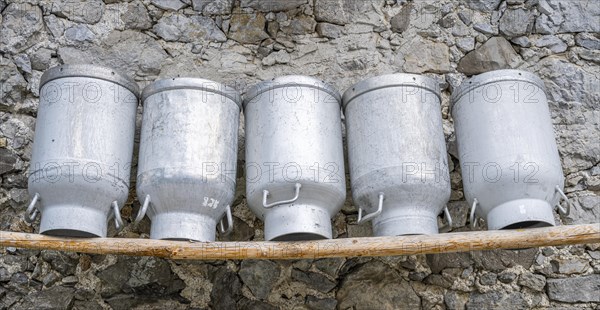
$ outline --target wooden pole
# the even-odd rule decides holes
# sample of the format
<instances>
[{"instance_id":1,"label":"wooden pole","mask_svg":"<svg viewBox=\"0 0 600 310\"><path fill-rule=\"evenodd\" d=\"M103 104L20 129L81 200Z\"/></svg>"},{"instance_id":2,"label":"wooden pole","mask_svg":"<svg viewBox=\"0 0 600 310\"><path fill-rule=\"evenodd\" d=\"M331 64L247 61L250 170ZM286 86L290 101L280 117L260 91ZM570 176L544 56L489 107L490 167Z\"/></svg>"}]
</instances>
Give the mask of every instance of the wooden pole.
<instances>
[{"instance_id":1,"label":"wooden pole","mask_svg":"<svg viewBox=\"0 0 600 310\"><path fill-rule=\"evenodd\" d=\"M370 256L387 256L444 253L499 249L512 249L579 244L600 243L600 223L592 224L514 230L492 231L461 232L432 235L385 237L346 238L329 240L292 242L193 242L122 238L67 239L34 234L11 232L0 232L0 246L34 249L42 249L99 254L113 254L137 256L152 256L180 260L264 259L291 259Z\"/></svg>"}]
</instances>

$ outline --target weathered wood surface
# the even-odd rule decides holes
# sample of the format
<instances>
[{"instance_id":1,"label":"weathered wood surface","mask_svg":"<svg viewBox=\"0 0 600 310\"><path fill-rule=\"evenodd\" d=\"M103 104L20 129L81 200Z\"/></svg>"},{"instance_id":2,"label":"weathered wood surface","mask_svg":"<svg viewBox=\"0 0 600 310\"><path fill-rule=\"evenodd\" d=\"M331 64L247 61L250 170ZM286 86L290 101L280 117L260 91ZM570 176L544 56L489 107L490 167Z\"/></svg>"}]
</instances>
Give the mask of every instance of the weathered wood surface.
<instances>
[{"instance_id":1,"label":"weathered wood surface","mask_svg":"<svg viewBox=\"0 0 600 310\"><path fill-rule=\"evenodd\" d=\"M0 231L0 246L34 249L42 249L99 254L113 254L137 256L152 256L180 260L262 259L288 259L371 256L386 256L461 252L496 249L511 249L578 244L600 243L600 223L515 230L460 232L426 236L372 237L296 242L267 242L263 241L247 242L212 242L208 243L196 242L154 240L146 239L112 238L72 239L51 237L43 235Z\"/></svg>"}]
</instances>

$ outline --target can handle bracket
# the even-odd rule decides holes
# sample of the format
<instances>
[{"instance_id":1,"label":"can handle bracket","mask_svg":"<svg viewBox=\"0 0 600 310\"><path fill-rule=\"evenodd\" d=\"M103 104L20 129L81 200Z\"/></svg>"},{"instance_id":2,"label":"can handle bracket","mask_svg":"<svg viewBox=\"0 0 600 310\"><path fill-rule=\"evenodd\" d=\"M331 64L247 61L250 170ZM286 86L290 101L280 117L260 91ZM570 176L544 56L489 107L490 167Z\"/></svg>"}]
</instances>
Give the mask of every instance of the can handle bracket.
<instances>
[{"instance_id":1,"label":"can handle bracket","mask_svg":"<svg viewBox=\"0 0 600 310\"><path fill-rule=\"evenodd\" d=\"M148 208L151 202L151 199L149 194L147 194L142 205L142 206L138 212L138 213L134 221L134 224L139 224L145 216Z\"/></svg>"},{"instance_id":2,"label":"can handle bracket","mask_svg":"<svg viewBox=\"0 0 600 310\"><path fill-rule=\"evenodd\" d=\"M301 186L301 184L296 182L295 187L295 196L291 199L274 202L267 204L267 199L269 195L269 191L265 189L264 191L263 189L263 207L265 208L269 208L284 204L287 204L295 202L298 199Z\"/></svg>"},{"instance_id":3,"label":"can handle bracket","mask_svg":"<svg viewBox=\"0 0 600 310\"><path fill-rule=\"evenodd\" d=\"M556 185L555 189L558 194L559 192L560 198L561 198L556 205L557 209L558 207L559 213L563 216L567 216L569 215L572 208L572 203L570 200L564 193L561 189L559 185ZM566 201L567 205L567 206L566 210L561 204L561 200Z\"/></svg>"},{"instance_id":4,"label":"can handle bracket","mask_svg":"<svg viewBox=\"0 0 600 310\"><path fill-rule=\"evenodd\" d=\"M120 209L119 208L117 200L113 201L111 205L112 205L111 211L114 218L115 227L117 231L118 232L119 232L123 229L124 225L124 223L120 213Z\"/></svg>"},{"instance_id":5,"label":"can handle bracket","mask_svg":"<svg viewBox=\"0 0 600 310\"><path fill-rule=\"evenodd\" d=\"M361 224L371 220L381 214L383 208L383 204L384 198L385 197L384 193L380 192L378 196L378 208L375 212L368 214L367 215L363 217L363 211L362 207L359 207L359 212L358 217L357 224Z\"/></svg>"},{"instance_id":6,"label":"can handle bracket","mask_svg":"<svg viewBox=\"0 0 600 310\"><path fill-rule=\"evenodd\" d=\"M448 232L452 229L453 221L447 206L446 205L443 211L444 213L444 217L445 217L447 222L446 225L442 226L440 229L441 232Z\"/></svg>"},{"instance_id":7,"label":"can handle bracket","mask_svg":"<svg viewBox=\"0 0 600 310\"><path fill-rule=\"evenodd\" d=\"M472 206L470 211L470 215L469 219L470 221L470 225L471 229L474 229L478 227L478 223L480 218L476 216L475 212L479 203L477 199L478 198L474 198Z\"/></svg>"},{"instance_id":8,"label":"can handle bracket","mask_svg":"<svg viewBox=\"0 0 600 310\"><path fill-rule=\"evenodd\" d=\"M233 224L233 219L230 206L229 204L226 208L225 214L224 214L219 223L220 233L220 235L225 236L229 235L233 230L234 225ZM224 227L224 219L226 219L228 224L226 230Z\"/></svg>"},{"instance_id":9,"label":"can handle bracket","mask_svg":"<svg viewBox=\"0 0 600 310\"><path fill-rule=\"evenodd\" d=\"M27 208L26 213L24 218L26 222L30 224L34 222L39 213L39 209L37 207L37 203L39 199L39 193L37 193L36 192Z\"/></svg>"}]
</instances>

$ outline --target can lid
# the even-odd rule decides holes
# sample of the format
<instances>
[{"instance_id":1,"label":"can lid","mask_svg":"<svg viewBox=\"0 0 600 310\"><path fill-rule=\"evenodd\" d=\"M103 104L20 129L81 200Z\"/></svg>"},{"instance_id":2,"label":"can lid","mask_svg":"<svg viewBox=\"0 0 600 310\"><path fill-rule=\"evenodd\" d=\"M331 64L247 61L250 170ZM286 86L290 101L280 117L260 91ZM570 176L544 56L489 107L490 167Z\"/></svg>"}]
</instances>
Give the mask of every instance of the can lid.
<instances>
[{"instance_id":1,"label":"can lid","mask_svg":"<svg viewBox=\"0 0 600 310\"><path fill-rule=\"evenodd\" d=\"M305 87L318 89L327 93L333 97L341 104L341 96L337 89L332 85L322 80L310 76L294 75L288 75L267 80L254 85L245 94L243 103L244 109L250 100L251 101L256 97L263 93L274 89L288 87Z\"/></svg>"},{"instance_id":2,"label":"can lid","mask_svg":"<svg viewBox=\"0 0 600 310\"><path fill-rule=\"evenodd\" d=\"M544 82L535 74L527 71L508 69L501 70L496 70L483 73L472 77L462 82L460 86L455 89L452 93L450 103L450 110L451 112L460 99L466 94L480 87L494 83L510 81L531 83L537 86L545 92L546 90Z\"/></svg>"},{"instance_id":3,"label":"can lid","mask_svg":"<svg viewBox=\"0 0 600 310\"><path fill-rule=\"evenodd\" d=\"M115 83L130 90L138 99L139 95L139 86L132 78L111 68L101 66L86 64L68 64L66 65L56 66L45 71L40 80L40 90L47 83L53 80L68 77L84 77L100 79Z\"/></svg>"},{"instance_id":4,"label":"can lid","mask_svg":"<svg viewBox=\"0 0 600 310\"><path fill-rule=\"evenodd\" d=\"M390 74L373 77L363 80L355 84L344 92L343 97L343 105L346 110L347 105L356 98L368 92L384 88L395 87L414 87L424 89L431 92L436 95L441 103L440 87L439 82L432 78L425 76L413 74L398 73L394 74Z\"/></svg>"},{"instance_id":5,"label":"can lid","mask_svg":"<svg viewBox=\"0 0 600 310\"><path fill-rule=\"evenodd\" d=\"M162 79L154 82L145 87L142 92L142 103L150 96L160 92L181 89L189 89L215 93L216 94L221 95L235 102L241 110L241 96L238 91L233 88L217 82L201 78L181 77L176 78Z\"/></svg>"}]
</instances>

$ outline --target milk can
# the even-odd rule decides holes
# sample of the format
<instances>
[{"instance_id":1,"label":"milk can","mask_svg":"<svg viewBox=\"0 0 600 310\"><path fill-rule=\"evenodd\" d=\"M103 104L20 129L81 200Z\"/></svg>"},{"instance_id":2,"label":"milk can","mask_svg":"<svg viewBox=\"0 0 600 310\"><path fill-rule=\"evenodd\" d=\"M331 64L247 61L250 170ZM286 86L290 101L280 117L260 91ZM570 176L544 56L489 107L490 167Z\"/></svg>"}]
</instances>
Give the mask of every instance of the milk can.
<instances>
[{"instance_id":1,"label":"milk can","mask_svg":"<svg viewBox=\"0 0 600 310\"><path fill-rule=\"evenodd\" d=\"M372 219L374 234L378 236L389 236L415 234L438 234L438 214L444 209L447 221L451 226L451 219L446 206L451 191L445 142L442 125L439 85L437 81L423 76L408 74L390 74L367 79L355 84L343 94L343 101L346 124L349 164L353 200L359 209L359 224Z\"/></svg>"},{"instance_id":2,"label":"milk can","mask_svg":"<svg viewBox=\"0 0 600 310\"><path fill-rule=\"evenodd\" d=\"M151 221L150 238L157 239L214 241L218 222L222 233L227 233L233 228L230 206L235 196L239 118L241 106L241 96L234 89L213 81L194 78L175 78L156 81L145 88L141 94L144 108L141 135L137 182L137 193L142 206L136 218L138 223L147 213Z\"/></svg>"},{"instance_id":3,"label":"milk can","mask_svg":"<svg viewBox=\"0 0 600 310\"><path fill-rule=\"evenodd\" d=\"M40 234L75 237L105 237L107 233L107 221L112 217L118 230L123 224L120 214L120 209L128 198L131 161L134 141L135 119L139 91L136 82L112 69L88 65L64 65L50 69L43 74L40 81L40 96L28 183L29 193L33 197L27 210L26 220L32 222L41 212Z\"/></svg>"},{"instance_id":4,"label":"milk can","mask_svg":"<svg viewBox=\"0 0 600 310\"><path fill-rule=\"evenodd\" d=\"M338 92L331 86L320 80L305 76L284 76L257 84L247 92L244 102L246 153L246 188L248 205L256 215L265 221L265 240L312 240L332 237L331 219L342 207L346 193L341 124L340 97Z\"/></svg>"},{"instance_id":5,"label":"milk can","mask_svg":"<svg viewBox=\"0 0 600 310\"><path fill-rule=\"evenodd\" d=\"M452 112L455 128L465 196L471 207L471 225L475 226L475 215L485 219L489 230L550 226L555 225L553 206L557 206L562 214L568 214L571 205L563 191L564 180L543 82L535 75L529 72L513 70L499 70L482 74L465 81L452 95ZM567 201L566 207L560 205L561 198Z\"/></svg>"}]
</instances>

